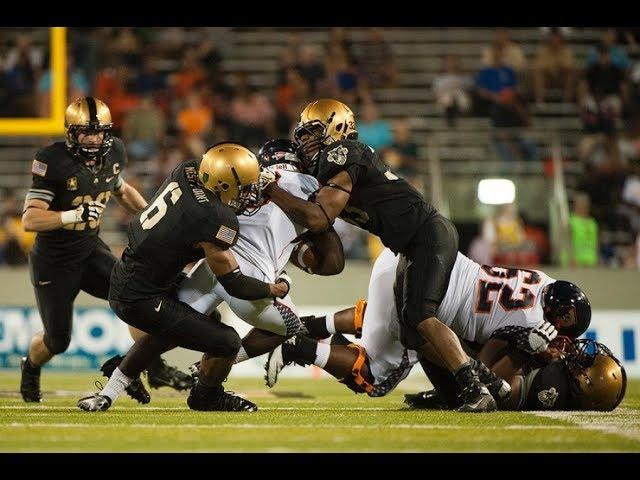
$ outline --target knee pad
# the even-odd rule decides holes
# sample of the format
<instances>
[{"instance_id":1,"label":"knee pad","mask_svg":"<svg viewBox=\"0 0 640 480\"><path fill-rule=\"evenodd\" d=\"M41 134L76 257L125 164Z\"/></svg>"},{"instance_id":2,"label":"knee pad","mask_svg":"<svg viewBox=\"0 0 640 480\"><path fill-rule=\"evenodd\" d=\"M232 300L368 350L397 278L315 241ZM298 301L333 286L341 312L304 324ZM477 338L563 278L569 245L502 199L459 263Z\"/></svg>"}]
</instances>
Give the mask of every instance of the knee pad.
<instances>
[{"instance_id":1,"label":"knee pad","mask_svg":"<svg viewBox=\"0 0 640 480\"><path fill-rule=\"evenodd\" d=\"M224 345L217 345L208 352L209 353L215 356L226 357L231 357L237 355L242 345L240 337L236 331L229 326L229 331L226 332L224 336L225 341Z\"/></svg>"},{"instance_id":2,"label":"knee pad","mask_svg":"<svg viewBox=\"0 0 640 480\"><path fill-rule=\"evenodd\" d=\"M361 299L356 302L355 307L354 316L354 320L355 338L361 338L362 334L362 330L364 319L364 315L367 304L367 300Z\"/></svg>"},{"instance_id":3,"label":"knee pad","mask_svg":"<svg viewBox=\"0 0 640 480\"><path fill-rule=\"evenodd\" d=\"M366 393L370 396L373 392L373 383L374 379L369 372L366 379L362 374L362 369L367 360L366 355L366 350L362 346L352 343L347 346L358 351L358 355L351 369L351 375L339 381L356 393Z\"/></svg>"},{"instance_id":4,"label":"knee pad","mask_svg":"<svg viewBox=\"0 0 640 480\"><path fill-rule=\"evenodd\" d=\"M52 336L47 333L44 336L43 340L50 353L54 355L60 354L64 352L68 349L71 339L71 335L70 332L66 334L59 334L55 336Z\"/></svg>"}]
</instances>

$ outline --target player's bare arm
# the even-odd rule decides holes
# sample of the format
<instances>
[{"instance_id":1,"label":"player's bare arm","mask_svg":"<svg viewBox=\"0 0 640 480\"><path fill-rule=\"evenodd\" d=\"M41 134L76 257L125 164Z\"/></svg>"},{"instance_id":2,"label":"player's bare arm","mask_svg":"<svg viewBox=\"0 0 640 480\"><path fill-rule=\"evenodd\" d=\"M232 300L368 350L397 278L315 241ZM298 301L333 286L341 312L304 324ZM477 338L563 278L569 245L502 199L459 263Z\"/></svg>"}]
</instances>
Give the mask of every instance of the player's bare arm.
<instances>
[{"instance_id":1,"label":"player's bare arm","mask_svg":"<svg viewBox=\"0 0 640 480\"><path fill-rule=\"evenodd\" d=\"M233 254L230 250L221 248L212 243L206 242L200 242L198 246L204 250L207 263L222 285L229 294L237 298L248 300L252 300L273 297L283 297L287 295L289 291L290 281L281 277L275 284L267 283L251 277L243 275Z\"/></svg>"},{"instance_id":2,"label":"player's bare arm","mask_svg":"<svg viewBox=\"0 0 640 480\"><path fill-rule=\"evenodd\" d=\"M49 210L49 203L42 200L34 199L29 199L25 205L25 210L22 217L23 228L28 231L42 232L56 230L61 228L65 225L99 219L105 206L99 202L94 201L83 203L75 209L66 211L55 211Z\"/></svg>"},{"instance_id":3,"label":"player's bare arm","mask_svg":"<svg viewBox=\"0 0 640 480\"><path fill-rule=\"evenodd\" d=\"M144 198L138 191L136 188L124 181L123 180L121 187L114 191L114 195L119 204L129 212L135 214L147 207L147 202Z\"/></svg>"},{"instance_id":4,"label":"player's bare arm","mask_svg":"<svg viewBox=\"0 0 640 480\"><path fill-rule=\"evenodd\" d=\"M353 185L348 172L342 171L332 178L325 186L320 189L315 202L303 200L278 187L275 181L264 187L263 193L275 203L296 223L307 228L314 233L324 232L328 230L347 204Z\"/></svg>"}]
</instances>

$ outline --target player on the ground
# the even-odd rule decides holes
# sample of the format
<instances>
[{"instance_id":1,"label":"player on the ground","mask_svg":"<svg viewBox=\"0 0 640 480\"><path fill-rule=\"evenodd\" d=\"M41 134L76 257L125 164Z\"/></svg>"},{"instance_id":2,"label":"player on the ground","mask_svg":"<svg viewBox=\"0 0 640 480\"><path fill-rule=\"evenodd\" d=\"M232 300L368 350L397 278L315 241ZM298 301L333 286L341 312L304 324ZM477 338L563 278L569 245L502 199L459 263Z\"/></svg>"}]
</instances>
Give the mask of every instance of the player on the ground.
<instances>
[{"instance_id":1,"label":"player on the ground","mask_svg":"<svg viewBox=\"0 0 640 480\"><path fill-rule=\"evenodd\" d=\"M485 364L492 366L498 356L504 355L507 348L516 347L514 355L528 356L545 350L559 330L562 335L575 337L583 333L590 323L591 311L587 298L576 286L568 282L556 281L540 271L481 266L458 252L445 297L437 310L438 318L452 329L471 351L477 351L492 338L495 347L479 357L478 367L481 377L487 375ZM397 306L401 301L394 293L395 274L399 258L386 248L375 262L369 283L368 302L359 301L355 307L321 317L302 317L308 336L298 336L274 350L267 361L267 386L273 386L282 367L292 361L320 366L357 392L365 392L372 396L385 395L399 383L419 360L435 385L441 376L449 382L440 390L453 393L447 398L459 403L460 391L451 374L438 359L419 358L417 352L405 348L400 341L399 315ZM492 382L487 379L492 395L503 400L509 396L502 381ZM362 338L358 344L350 342L340 335L332 336L332 344L316 342L335 333L350 333Z\"/></svg>"}]
</instances>

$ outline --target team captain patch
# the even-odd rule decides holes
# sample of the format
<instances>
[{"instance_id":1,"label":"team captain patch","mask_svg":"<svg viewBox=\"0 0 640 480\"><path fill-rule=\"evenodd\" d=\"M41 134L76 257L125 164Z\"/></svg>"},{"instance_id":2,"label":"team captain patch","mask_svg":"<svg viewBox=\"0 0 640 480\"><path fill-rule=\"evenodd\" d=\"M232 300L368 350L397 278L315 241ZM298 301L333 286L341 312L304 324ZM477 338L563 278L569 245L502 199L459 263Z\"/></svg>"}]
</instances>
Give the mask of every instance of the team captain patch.
<instances>
[{"instance_id":1,"label":"team captain patch","mask_svg":"<svg viewBox=\"0 0 640 480\"><path fill-rule=\"evenodd\" d=\"M33 160L32 169L32 173L44 177L46 173L48 166L48 165L35 159Z\"/></svg>"},{"instance_id":2,"label":"team captain patch","mask_svg":"<svg viewBox=\"0 0 640 480\"><path fill-rule=\"evenodd\" d=\"M229 244L233 244L235 237L237 233L236 230L231 229L224 225L221 225L215 237L220 240Z\"/></svg>"},{"instance_id":3,"label":"team captain patch","mask_svg":"<svg viewBox=\"0 0 640 480\"><path fill-rule=\"evenodd\" d=\"M338 165L344 165L347 159L348 149L343 146L339 146L328 152L327 161L335 163Z\"/></svg>"}]
</instances>

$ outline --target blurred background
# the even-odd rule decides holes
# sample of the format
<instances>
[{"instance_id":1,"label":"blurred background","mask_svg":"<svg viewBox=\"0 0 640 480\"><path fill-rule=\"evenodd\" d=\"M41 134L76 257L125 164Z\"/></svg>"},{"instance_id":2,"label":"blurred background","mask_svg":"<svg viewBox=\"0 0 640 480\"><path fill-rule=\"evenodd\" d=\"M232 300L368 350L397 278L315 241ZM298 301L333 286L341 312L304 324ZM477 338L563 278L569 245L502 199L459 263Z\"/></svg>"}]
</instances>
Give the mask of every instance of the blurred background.
<instances>
[{"instance_id":1,"label":"blurred background","mask_svg":"<svg viewBox=\"0 0 640 480\"><path fill-rule=\"evenodd\" d=\"M636 362L640 294L640 29L565 27L502 28L147 28L66 28L66 104L78 96L93 95L106 102L112 111L116 134L124 140L130 161L123 176L149 198L177 163L200 156L211 143L230 139L257 150L269 137L289 137L303 107L314 98L333 97L346 103L355 111L360 140L376 149L395 173L409 180L446 215L454 221L460 233L460 250L480 263L541 268L555 277L575 281L588 293L594 309L623 315L620 329L610 333L591 331L628 362ZM39 325L25 262L35 235L23 232L20 220L25 193L31 183L30 164L36 150L64 135L44 133L32 119L56 118L52 108L51 31L47 28L1 28L0 37L0 132L0 285L0 366L16 366L17 353L30 335L26 331ZM321 280L296 273L295 300L305 308L346 305L365 294L371 265L382 248L378 238L342 222L339 229L350 262L342 278ZM118 256L126 242L126 227L131 218L117 204L106 210L100 234ZM89 332L83 342L102 338L105 347L95 347L97 354L122 348L105 340L100 315L111 316L105 304L85 295L79 298L78 307L102 306L81 318ZM35 127L13 132L11 126L25 120ZM93 347L71 347L85 353ZM94 365L75 359L73 365Z\"/></svg>"}]
</instances>

